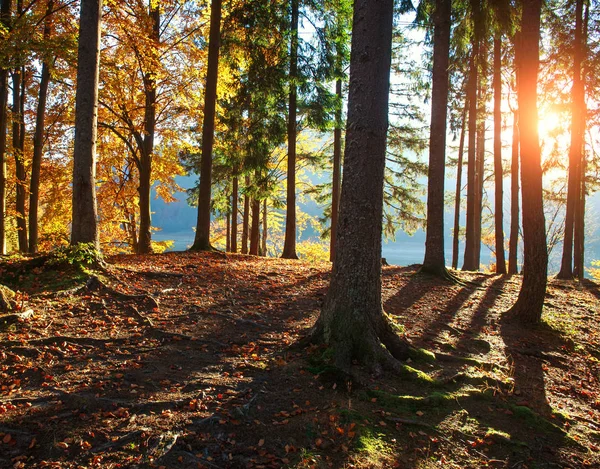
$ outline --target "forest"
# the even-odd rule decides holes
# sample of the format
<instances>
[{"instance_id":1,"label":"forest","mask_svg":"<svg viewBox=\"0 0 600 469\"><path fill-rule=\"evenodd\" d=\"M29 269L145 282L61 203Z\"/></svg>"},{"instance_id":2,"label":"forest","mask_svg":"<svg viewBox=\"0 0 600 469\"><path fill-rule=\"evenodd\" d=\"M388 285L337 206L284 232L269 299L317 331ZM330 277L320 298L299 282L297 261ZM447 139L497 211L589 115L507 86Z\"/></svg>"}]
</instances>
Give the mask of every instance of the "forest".
<instances>
[{"instance_id":1,"label":"forest","mask_svg":"<svg viewBox=\"0 0 600 469\"><path fill-rule=\"evenodd\" d=\"M0 0L0 468L267 468L600 467L600 379L599 268L591 249L596 229L590 203L598 183L598 90L600 10L592 0L422 0L419 4L404 0L193 0ZM178 176L197 177L186 198L198 210L193 244L185 251L169 252L170 242L153 240L152 201L176 202ZM426 237L423 262L408 266L389 265L382 256L382 240L421 229ZM323 212L315 220L298 208L310 200ZM321 239L305 241L299 234L309 225ZM453 222L451 249L447 249L445 222ZM482 265L482 248L493 252L493 263ZM560 260L556 273L549 267L552 254Z\"/></svg>"}]
</instances>

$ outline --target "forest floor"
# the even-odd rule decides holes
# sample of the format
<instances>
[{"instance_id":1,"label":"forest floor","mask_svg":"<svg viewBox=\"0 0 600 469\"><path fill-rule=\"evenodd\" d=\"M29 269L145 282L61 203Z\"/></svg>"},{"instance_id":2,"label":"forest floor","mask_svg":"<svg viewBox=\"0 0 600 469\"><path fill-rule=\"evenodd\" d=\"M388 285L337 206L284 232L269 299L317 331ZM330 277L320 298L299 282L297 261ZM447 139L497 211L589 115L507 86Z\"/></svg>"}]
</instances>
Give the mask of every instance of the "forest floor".
<instances>
[{"instance_id":1,"label":"forest floor","mask_svg":"<svg viewBox=\"0 0 600 469\"><path fill-rule=\"evenodd\" d=\"M330 265L214 253L171 253L159 255L111 257L98 282L82 271L3 260L0 266L1 282L19 291L18 307L33 314L15 322L12 316L0 330L0 467L5 468L435 468L564 468L600 467L600 285L549 280L543 325L533 330L504 323L501 316L516 300L521 278L458 272L464 286L416 274L418 266L383 268L384 309L414 346L436 353L405 364L402 376L371 377L357 366L358 382L337 381L323 349L293 347L316 320L327 288Z\"/></svg>"}]
</instances>

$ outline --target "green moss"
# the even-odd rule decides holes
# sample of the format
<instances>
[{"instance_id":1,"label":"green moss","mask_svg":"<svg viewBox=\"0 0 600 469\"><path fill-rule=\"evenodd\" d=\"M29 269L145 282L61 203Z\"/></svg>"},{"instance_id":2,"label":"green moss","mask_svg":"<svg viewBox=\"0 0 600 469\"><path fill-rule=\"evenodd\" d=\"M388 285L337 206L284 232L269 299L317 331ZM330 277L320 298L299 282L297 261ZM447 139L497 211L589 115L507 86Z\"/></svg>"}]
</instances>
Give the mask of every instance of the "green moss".
<instances>
[{"instance_id":1,"label":"green moss","mask_svg":"<svg viewBox=\"0 0 600 469\"><path fill-rule=\"evenodd\" d=\"M428 350L421 348L416 349L412 349L409 353L411 359L415 361L425 362L427 363L431 363L436 361L436 357L434 353Z\"/></svg>"},{"instance_id":2,"label":"green moss","mask_svg":"<svg viewBox=\"0 0 600 469\"><path fill-rule=\"evenodd\" d=\"M420 383L427 385L433 385L437 384L437 381L425 373L408 365L403 365L402 368L401 375L404 379L409 380L413 382Z\"/></svg>"}]
</instances>

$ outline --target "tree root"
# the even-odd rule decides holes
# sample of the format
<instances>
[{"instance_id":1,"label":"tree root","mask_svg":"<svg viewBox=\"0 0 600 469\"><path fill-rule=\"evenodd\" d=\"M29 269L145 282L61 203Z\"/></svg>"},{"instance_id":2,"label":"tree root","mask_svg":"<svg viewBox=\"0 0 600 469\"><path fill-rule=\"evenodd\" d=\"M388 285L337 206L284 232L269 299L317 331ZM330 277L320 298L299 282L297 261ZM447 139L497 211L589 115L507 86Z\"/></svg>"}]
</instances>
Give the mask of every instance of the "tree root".
<instances>
[{"instance_id":1,"label":"tree root","mask_svg":"<svg viewBox=\"0 0 600 469\"><path fill-rule=\"evenodd\" d=\"M102 339L86 337L56 336L20 341L2 341L2 347L20 347L30 345L58 345L62 343L70 343L81 346L94 348L98 346L106 347L107 343L122 343L127 341L131 338L110 338Z\"/></svg>"},{"instance_id":2,"label":"tree root","mask_svg":"<svg viewBox=\"0 0 600 469\"><path fill-rule=\"evenodd\" d=\"M34 312L31 308L21 312L8 314L4 315L0 315L0 327L6 327L19 322L22 322L34 316Z\"/></svg>"},{"instance_id":3,"label":"tree root","mask_svg":"<svg viewBox=\"0 0 600 469\"><path fill-rule=\"evenodd\" d=\"M439 278L450 282L457 285L463 286L467 286L466 282L459 278L459 276L453 273L445 267L441 268L437 268L422 266L417 272L417 274L431 276Z\"/></svg>"}]
</instances>

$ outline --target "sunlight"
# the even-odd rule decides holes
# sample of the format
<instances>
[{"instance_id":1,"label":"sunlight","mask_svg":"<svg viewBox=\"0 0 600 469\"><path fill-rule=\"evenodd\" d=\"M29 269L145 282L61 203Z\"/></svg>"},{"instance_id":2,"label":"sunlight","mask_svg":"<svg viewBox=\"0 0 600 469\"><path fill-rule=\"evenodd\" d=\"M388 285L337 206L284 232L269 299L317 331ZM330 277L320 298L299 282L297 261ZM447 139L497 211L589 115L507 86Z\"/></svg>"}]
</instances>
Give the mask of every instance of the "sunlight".
<instances>
[{"instance_id":1,"label":"sunlight","mask_svg":"<svg viewBox=\"0 0 600 469\"><path fill-rule=\"evenodd\" d=\"M544 113L540 113L538 125L538 130L541 139L551 136L555 135L557 131L561 129L563 122L561 122L561 116L557 113L553 111L549 111Z\"/></svg>"}]
</instances>

